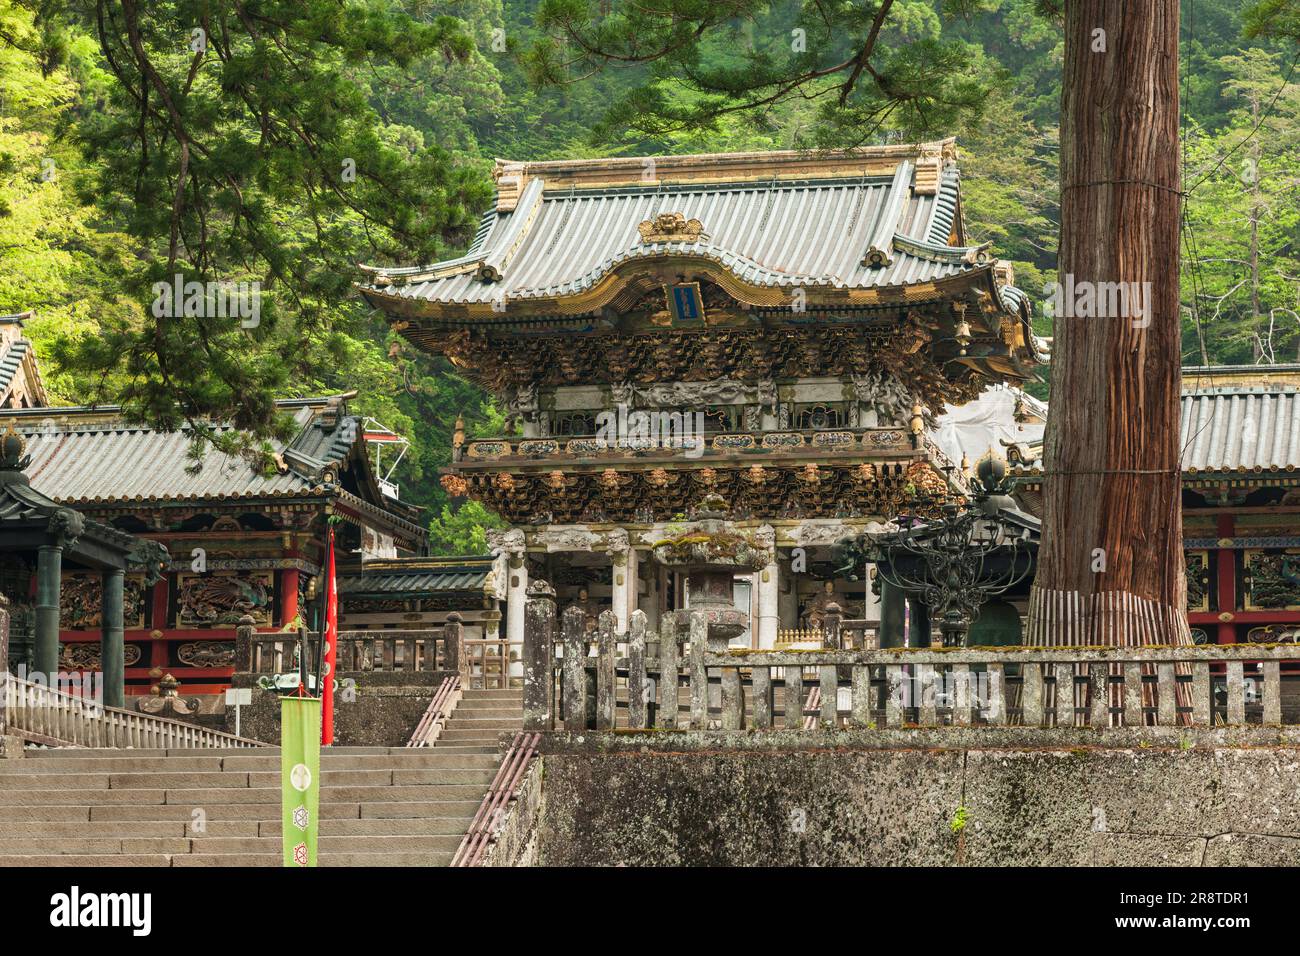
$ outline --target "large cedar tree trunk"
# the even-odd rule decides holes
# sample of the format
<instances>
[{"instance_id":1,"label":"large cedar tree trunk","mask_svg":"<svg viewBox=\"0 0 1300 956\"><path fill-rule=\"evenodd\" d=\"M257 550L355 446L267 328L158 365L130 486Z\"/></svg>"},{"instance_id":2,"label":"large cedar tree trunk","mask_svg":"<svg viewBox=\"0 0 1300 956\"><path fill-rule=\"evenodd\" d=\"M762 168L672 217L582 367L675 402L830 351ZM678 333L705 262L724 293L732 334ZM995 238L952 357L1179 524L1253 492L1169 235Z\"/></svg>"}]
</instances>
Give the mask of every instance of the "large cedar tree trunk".
<instances>
[{"instance_id":1,"label":"large cedar tree trunk","mask_svg":"<svg viewBox=\"0 0 1300 956\"><path fill-rule=\"evenodd\" d=\"M1060 283L1136 283L1139 290L1149 289L1147 327L1134 315L1079 317L1058 314L1055 320L1050 414L1045 439L1044 531L1030 607L1028 642L1048 645L1187 644L1180 496L1179 400L1180 380L1179 253L1180 199L1178 73L1179 0L1067 0L1061 143Z\"/></svg>"}]
</instances>

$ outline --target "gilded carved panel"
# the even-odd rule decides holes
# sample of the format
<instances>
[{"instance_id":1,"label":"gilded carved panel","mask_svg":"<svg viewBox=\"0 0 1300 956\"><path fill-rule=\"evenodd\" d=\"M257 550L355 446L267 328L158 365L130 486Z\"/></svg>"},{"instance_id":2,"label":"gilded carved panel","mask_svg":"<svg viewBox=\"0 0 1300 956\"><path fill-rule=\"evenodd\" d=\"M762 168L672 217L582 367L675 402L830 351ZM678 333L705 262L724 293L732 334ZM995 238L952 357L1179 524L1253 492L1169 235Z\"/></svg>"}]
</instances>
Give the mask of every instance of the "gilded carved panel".
<instances>
[{"instance_id":1,"label":"gilded carved panel","mask_svg":"<svg viewBox=\"0 0 1300 956\"><path fill-rule=\"evenodd\" d=\"M101 575L93 572L67 572L62 575L60 601L60 630L99 630L102 626L102 602L103 592ZM125 577L123 592L123 620L125 629L139 629L145 627L144 612L147 591L142 576Z\"/></svg>"},{"instance_id":2,"label":"gilded carved panel","mask_svg":"<svg viewBox=\"0 0 1300 956\"><path fill-rule=\"evenodd\" d=\"M1243 552L1244 609L1249 611L1256 610L1300 610L1300 549L1254 549Z\"/></svg>"},{"instance_id":3,"label":"gilded carved panel","mask_svg":"<svg viewBox=\"0 0 1300 956\"><path fill-rule=\"evenodd\" d=\"M268 571L219 571L206 574L178 574L177 584L178 626L182 628L233 627L243 615L251 615L256 625L264 626L273 623L274 574Z\"/></svg>"}]
</instances>

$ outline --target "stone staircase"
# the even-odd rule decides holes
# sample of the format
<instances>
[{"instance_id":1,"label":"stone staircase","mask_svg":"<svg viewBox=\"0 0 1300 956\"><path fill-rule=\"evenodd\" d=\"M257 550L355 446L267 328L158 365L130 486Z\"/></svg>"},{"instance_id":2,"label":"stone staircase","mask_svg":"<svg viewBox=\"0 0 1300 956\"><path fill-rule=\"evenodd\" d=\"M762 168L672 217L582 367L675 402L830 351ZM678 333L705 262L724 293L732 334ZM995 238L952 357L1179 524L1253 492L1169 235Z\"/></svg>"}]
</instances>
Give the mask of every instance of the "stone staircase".
<instances>
[{"instance_id":1,"label":"stone staircase","mask_svg":"<svg viewBox=\"0 0 1300 956\"><path fill-rule=\"evenodd\" d=\"M522 689L470 689L463 690L463 696L430 752L440 753L452 750L497 755L501 752L499 736L521 731L523 724Z\"/></svg>"},{"instance_id":2,"label":"stone staircase","mask_svg":"<svg viewBox=\"0 0 1300 956\"><path fill-rule=\"evenodd\" d=\"M156 750L60 748L28 751L22 759L0 760L0 866L277 866L281 865L279 749L235 750ZM499 766L498 736L520 729L523 720L520 690L468 690L433 749L336 747L322 753L320 866L441 866L449 864Z\"/></svg>"}]
</instances>

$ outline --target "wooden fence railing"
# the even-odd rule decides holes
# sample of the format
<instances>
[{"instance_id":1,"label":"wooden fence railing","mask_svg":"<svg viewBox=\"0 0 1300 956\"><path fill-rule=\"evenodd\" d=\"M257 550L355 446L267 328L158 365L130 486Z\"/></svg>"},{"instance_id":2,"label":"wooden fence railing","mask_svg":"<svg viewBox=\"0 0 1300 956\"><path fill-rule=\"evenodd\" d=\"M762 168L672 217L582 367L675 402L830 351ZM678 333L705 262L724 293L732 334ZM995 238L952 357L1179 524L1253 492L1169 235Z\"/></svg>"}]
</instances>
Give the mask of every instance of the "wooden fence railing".
<instances>
[{"instance_id":1,"label":"wooden fence railing","mask_svg":"<svg viewBox=\"0 0 1300 956\"><path fill-rule=\"evenodd\" d=\"M340 632L336 659L338 672L376 671L381 672L408 672L461 671L466 664L464 632L461 616L453 611L444 627L418 630L349 630ZM319 652L319 631L260 632L255 629L251 618L244 618L236 629L236 671L261 674L287 673L297 670L296 656L300 638L305 648L310 670L314 671Z\"/></svg>"},{"instance_id":2,"label":"wooden fence railing","mask_svg":"<svg viewBox=\"0 0 1300 956\"><path fill-rule=\"evenodd\" d=\"M452 676L443 680L408 742L405 746L416 748L433 746L463 695L460 676Z\"/></svg>"},{"instance_id":3,"label":"wooden fence railing","mask_svg":"<svg viewBox=\"0 0 1300 956\"><path fill-rule=\"evenodd\" d=\"M1238 645L1120 648L1052 647L771 651L733 650L717 653L706 648L707 623L702 614L690 614L685 627L666 617L657 635L647 632L645 615L634 612L627 633L615 633L613 614L602 614L595 633L587 635L581 610L566 611L557 635L553 602L541 597L529 603L525 639L525 728L530 730L641 729L803 729L810 702L816 706L814 725L823 729L986 724L1044 728L1283 723L1283 663L1300 664L1299 645ZM1300 694L1300 667L1286 680ZM1287 707L1288 722L1300 723L1300 714Z\"/></svg>"},{"instance_id":4,"label":"wooden fence railing","mask_svg":"<svg viewBox=\"0 0 1300 956\"><path fill-rule=\"evenodd\" d=\"M444 629L420 630L340 631L337 653L337 667L339 671L370 671L389 672L434 671L448 669ZM298 635L292 632L259 633L250 636L251 657L249 670L253 673L286 673L296 670ZM310 667L314 670L319 648L319 632L307 632L306 646Z\"/></svg>"},{"instance_id":5,"label":"wooden fence railing","mask_svg":"<svg viewBox=\"0 0 1300 956\"><path fill-rule=\"evenodd\" d=\"M451 867L465 867L481 865L485 855L498 832L502 829L520 784L536 755L540 734L520 732L515 735L498 768L497 772L451 862Z\"/></svg>"},{"instance_id":6,"label":"wooden fence railing","mask_svg":"<svg viewBox=\"0 0 1300 956\"><path fill-rule=\"evenodd\" d=\"M1 697L0 732L15 735L30 742L52 746L68 746L102 748L245 748L270 746L265 743L175 720L100 705L93 700L6 674Z\"/></svg>"},{"instance_id":7,"label":"wooden fence railing","mask_svg":"<svg viewBox=\"0 0 1300 956\"><path fill-rule=\"evenodd\" d=\"M522 678L519 656L520 646L502 638L467 639L460 613L451 612L444 627L418 630L349 630L340 632L337 653L338 673L374 672L379 673L452 672L460 674L465 687L497 688L518 687ZM300 634L296 632L257 632L249 619L239 625L236 636L236 671L258 674L279 674L296 672ZM304 631L301 638L306 649L309 669L314 672L319 651L319 632Z\"/></svg>"}]
</instances>

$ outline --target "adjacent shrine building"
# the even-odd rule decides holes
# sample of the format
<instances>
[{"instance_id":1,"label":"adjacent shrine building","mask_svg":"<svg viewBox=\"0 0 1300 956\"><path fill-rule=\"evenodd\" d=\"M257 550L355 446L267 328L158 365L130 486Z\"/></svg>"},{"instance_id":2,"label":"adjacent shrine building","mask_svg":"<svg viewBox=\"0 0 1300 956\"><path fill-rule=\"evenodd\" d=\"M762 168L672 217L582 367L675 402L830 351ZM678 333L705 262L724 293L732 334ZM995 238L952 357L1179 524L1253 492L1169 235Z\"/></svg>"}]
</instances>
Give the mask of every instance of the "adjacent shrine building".
<instances>
[{"instance_id":1,"label":"adjacent shrine building","mask_svg":"<svg viewBox=\"0 0 1300 956\"><path fill-rule=\"evenodd\" d=\"M833 544L887 518L914 486L944 482L949 460L927 434L947 403L962 406L994 382L1024 382L1047 357L1031 332L1028 300L986 245L969 245L963 229L955 143L949 141L821 153L780 152L496 164L497 197L465 256L424 267L370 269L362 294L419 348L448 357L462 373L495 393L508 407L511 434L470 440L459 430L443 484L451 494L480 500L511 523L493 542L507 561L507 639L522 641L524 594L531 575L554 584L562 603L613 611L622 630L636 607L656 626L660 613L689 606L684 575L663 557L690 543L696 514L724 512L737 553L769 555L766 565L736 573L733 600L752 622L738 642L767 648L818 619L832 599L854 614L867 596L848 592L833 563Z\"/></svg>"},{"instance_id":2,"label":"adjacent shrine building","mask_svg":"<svg viewBox=\"0 0 1300 956\"><path fill-rule=\"evenodd\" d=\"M190 456L191 438L184 432L161 432L128 420L117 407L37 407L0 409L0 431L11 430L23 443L23 470L11 469L13 481L85 523L79 547L95 532L123 552L137 540L162 545L168 558L160 573L117 560L83 558L68 543L64 563L43 577L32 553L0 547L0 592L9 598L16 622L10 648L11 664L33 666L36 648L45 649L44 668L89 672L105 666L101 655L102 633L118 633L126 695L147 694L164 673L182 682L188 695L216 694L227 686L235 665L235 627L247 615L260 631L289 630L300 624L316 627L323 590L320 583L328 523L335 518L340 580L363 573L369 558L390 569L423 549L426 535L420 508L407 505L383 489L366 451L363 419L348 410L349 393L320 398L281 400L276 408L293 421L292 438L271 443L276 466L267 473L245 460L208 448L199 462ZM106 580L116 590L112 605L118 624L104 618ZM46 606L55 609L42 631L35 612ZM483 615L481 588L470 606Z\"/></svg>"}]
</instances>

